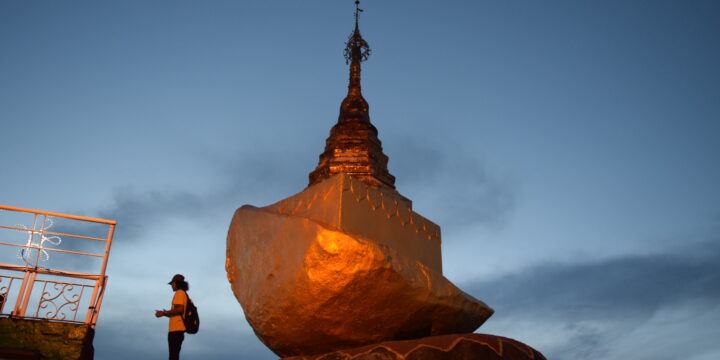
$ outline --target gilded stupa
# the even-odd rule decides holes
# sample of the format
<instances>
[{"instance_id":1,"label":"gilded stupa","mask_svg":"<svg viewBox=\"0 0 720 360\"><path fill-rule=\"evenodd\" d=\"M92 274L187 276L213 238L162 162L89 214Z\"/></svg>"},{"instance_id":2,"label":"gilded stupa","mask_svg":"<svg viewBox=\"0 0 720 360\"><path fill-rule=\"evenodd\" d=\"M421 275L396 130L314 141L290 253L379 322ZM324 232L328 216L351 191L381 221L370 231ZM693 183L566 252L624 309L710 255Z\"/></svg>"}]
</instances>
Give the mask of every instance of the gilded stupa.
<instances>
[{"instance_id":1,"label":"gilded stupa","mask_svg":"<svg viewBox=\"0 0 720 360\"><path fill-rule=\"evenodd\" d=\"M337 124L333 126L316 169L309 174L309 186L299 193L266 207L242 206L235 213L228 231L226 269L233 292L242 306L247 320L261 341L280 356L311 355L387 341L413 339L436 335L471 333L494 313L485 303L463 292L442 275L440 227L412 210L412 203L395 189L395 178L387 169L388 158L383 152L377 129L370 122L368 103L361 94L361 62L368 59L370 48L360 33L358 23L359 8L356 0L355 27L346 45L345 55L351 69L348 92L341 105Z\"/></svg>"}]
</instances>

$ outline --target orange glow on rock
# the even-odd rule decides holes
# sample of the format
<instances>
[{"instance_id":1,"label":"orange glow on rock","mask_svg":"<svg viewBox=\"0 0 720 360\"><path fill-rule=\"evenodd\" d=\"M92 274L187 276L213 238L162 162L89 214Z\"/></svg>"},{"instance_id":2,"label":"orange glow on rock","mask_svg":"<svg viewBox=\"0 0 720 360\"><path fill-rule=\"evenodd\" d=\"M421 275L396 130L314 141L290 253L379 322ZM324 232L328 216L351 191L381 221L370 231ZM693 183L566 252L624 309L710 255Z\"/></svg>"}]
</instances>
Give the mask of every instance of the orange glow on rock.
<instances>
[{"instance_id":1,"label":"orange glow on rock","mask_svg":"<svg viewBox=\"0 0 720 360\"><path fill-rule=\"evenodd\" d=\"M392 196L341 173L309 188L296 195L267 207L259 208L246 205L236 211L228 233L226 270L235 295L243 308L247 319L260 339L279 356L316 354L391 340L409 339L442 334L472 332L494 312L482 302L463 292L441 275L439 227L395 200Z\"/></svg>"}]
</instances>

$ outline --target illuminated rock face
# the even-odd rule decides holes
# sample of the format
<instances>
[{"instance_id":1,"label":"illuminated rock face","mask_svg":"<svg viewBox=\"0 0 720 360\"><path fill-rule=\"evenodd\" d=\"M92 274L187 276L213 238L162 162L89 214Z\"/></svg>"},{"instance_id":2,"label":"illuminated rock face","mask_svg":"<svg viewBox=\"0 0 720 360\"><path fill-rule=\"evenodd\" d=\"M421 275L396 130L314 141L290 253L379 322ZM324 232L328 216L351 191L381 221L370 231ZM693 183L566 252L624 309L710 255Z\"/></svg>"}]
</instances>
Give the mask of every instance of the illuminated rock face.
<instances>
[{"instance_id":1,"label":"illuminated rock face","mask_svg":"<svg viewBox=\"0 0 720 360\"><path fill-rule=\"evenodd\" d=\"M413 339L433 335L472 332L494 312L487 305L460 290L442 276L440 253L440 228L411 210L409 203L390 189L375 188L344 174L338 174L307 188L301 193L264 208L246 205L235 212L228 234L226 271L233 290L244 310L248 321L260 339L279 356L316 354L391 340Z\"/></svg>"}]
</instances>

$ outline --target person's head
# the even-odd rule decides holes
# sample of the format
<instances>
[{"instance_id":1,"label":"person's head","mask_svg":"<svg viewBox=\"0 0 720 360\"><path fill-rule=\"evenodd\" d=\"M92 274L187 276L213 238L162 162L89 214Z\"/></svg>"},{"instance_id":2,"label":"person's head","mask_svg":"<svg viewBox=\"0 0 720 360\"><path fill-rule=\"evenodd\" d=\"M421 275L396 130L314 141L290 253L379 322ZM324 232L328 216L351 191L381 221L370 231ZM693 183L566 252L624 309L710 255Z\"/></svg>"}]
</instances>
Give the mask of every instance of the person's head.
<instances>
[{"instance_id":1,"label":"person's head","mask_svg":"<svg viewBox=\"0 0 720 360\"><path fill-rule=\"evenodd\" d=\"M189 290L189 285L185 280L184 276L180 274L176 274L168 284L172 285L173 291L180 289L185 291Z\"/></svg>"}]
</instances>

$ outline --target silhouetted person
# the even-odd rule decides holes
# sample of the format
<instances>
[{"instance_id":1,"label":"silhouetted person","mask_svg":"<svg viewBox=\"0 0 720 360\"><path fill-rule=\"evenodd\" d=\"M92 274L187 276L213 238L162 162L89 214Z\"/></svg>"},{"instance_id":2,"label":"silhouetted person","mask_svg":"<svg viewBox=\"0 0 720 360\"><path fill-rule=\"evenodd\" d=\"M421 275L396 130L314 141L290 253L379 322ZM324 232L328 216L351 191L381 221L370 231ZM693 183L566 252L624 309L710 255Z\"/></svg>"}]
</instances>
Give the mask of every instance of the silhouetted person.
<instances>
[{"instance_id":1,"label":"silhouetted person","mask_svg":"<svg viewBox=\"0 0 720 360\"><path fill-rule=\"evenodd\" d=\"M178 360L183 340L184 340L184 333L186 329L182 317L186 308L188 296L186 292L189 288L188 284L185 280L184 276L180 274L176 274L169 283L175 293L173 297L170 310L156 310L155 317L160 317L165 316L169 317L168 343L169 349L169 360Z\"/></svg>"}]
</instances>

